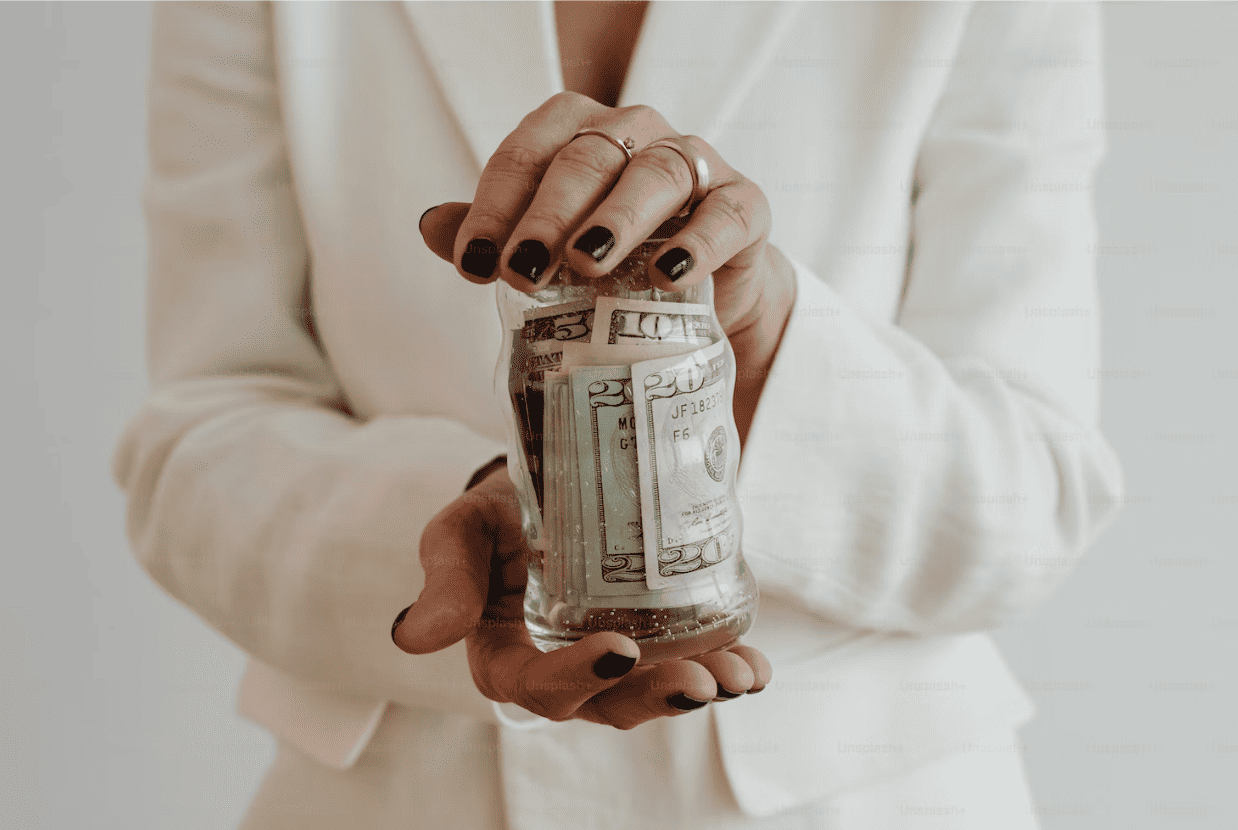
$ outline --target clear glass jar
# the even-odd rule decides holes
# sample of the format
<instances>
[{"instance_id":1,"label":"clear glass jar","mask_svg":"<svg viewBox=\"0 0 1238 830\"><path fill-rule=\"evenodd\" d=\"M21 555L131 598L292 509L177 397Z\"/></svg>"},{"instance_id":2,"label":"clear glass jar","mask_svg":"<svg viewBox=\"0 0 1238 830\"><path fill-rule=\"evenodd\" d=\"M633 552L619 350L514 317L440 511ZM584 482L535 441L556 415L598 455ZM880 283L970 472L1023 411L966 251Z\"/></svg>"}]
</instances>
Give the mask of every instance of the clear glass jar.
<instances>
[{"instance_id":1,"label":"clear glass jar","mask_svg":"<svg viewBox=\"0 0 1238 830\"><path fill-rule=\"evenodd\" d=\"M599 631L617 631L637 641L645 664L694 655L732 645L751 625L758 602L757 587L740 551L742 526L735 486L740 444L732 412L735 358L714 311L712 277L675 294L651 288L645 272L649 257L681 225L671 219L604 278L589 281L563 265L549 287L529 295L498 283L498 305L505 336L494 383L507 420L509 473L519 495L524 534L534 555L529 563L524 615L533 640L545 652Z\"/></svg>"}]
</instances>

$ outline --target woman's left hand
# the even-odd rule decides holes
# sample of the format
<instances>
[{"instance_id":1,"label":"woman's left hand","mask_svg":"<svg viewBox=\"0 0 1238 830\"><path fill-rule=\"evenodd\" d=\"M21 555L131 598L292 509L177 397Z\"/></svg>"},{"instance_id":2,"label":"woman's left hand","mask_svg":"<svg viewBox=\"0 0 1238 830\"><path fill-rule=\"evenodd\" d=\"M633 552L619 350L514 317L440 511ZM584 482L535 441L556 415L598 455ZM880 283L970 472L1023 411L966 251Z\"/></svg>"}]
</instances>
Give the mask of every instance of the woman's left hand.
<instances>
[{"instance_id":1,"label":"woman's left hand","mask_svg":"<svg viewBox=\"0 0 1238 830\"><path fill-rule=\"evenodd\" d=\"M533 643L525 621L524 606L528 563L534 555L523 537L518 499L505 465L490 471L481 481L442 510L427 525L421 538L420 554L426 577L424 589L414 604L400 614L392 628L392 639L399 648L411 654L427 654L465 638L470 668L478 690L492 701L515 703L536 714L557 721L579 719L627 730L656 718L677 716L715 701L722 702L760 691L772 680L772 666L757 649L737 643L704 654L642 665L639 644L615 631L596 632L564 647L543 654Z\"/></svg>"},{"instance_id":2,"label":"woman's left hand","mask_svg":"<svg viewBox=\"0 0 1238 830\"><path fill-rule=\"evenodd\" d=\"M737 360L736 419L743 437L794 300L794 272L789 262L769 241L772 214L761 188L730 167L702 138L677 134L660 114L645 105L612 109L576 93L557 94L522 120L485 165L473 202L443 204L424 214L419 227L429 247L471 281L486 284L500 278L520 291L533 292L548 285L565 259L576 273L591 279L607 273L666 220L683 210L693 195L694 176L684 155L666 147L644 148L662 138L683 139L708 165L709 188L684 227L650 257L649 282L665 291L680 291L713 273L715 285L715 307ZM600 130L620 141L630 138L634 156L629 163L622 149L598 134L572 138L585 127Z\"/></svg>"}]
</instances>

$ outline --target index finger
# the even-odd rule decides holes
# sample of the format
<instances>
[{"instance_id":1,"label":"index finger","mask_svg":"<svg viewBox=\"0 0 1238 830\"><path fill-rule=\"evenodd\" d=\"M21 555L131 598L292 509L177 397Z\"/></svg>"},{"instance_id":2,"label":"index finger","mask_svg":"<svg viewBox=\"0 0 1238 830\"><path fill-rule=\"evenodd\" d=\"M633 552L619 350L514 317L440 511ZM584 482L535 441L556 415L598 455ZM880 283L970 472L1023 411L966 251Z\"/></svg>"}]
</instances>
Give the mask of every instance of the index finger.
<instances>
[{"instance_id":1,"label":"index finger","mask_svg":"<svg viewBox=\"0 0 1238 830\"><path fill-rule=\"evenodd\" d=\"M538 185L560 148L567 143L583 121L585 109L603 106L575 93L559 93L525 117L515 131L504 139L487 162L482 172L474 199L457 235L453 251L453 260L463 277L472 281L489 281L499 273L498 265L499 257L515 226L532 200Z\"/></svg>"}]
</instances>

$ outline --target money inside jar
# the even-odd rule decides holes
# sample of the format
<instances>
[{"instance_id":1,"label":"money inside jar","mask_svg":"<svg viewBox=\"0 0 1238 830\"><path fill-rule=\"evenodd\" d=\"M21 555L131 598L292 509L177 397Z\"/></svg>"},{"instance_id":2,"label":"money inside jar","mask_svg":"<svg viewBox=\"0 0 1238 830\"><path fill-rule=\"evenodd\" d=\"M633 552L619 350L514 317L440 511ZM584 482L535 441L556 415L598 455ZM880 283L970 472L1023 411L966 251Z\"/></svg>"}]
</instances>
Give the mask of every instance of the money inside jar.
<instances>
[{"instance_id":1,"label":"money inside jar","mask_svg":"<svg viewBox=\"0 0 1238 830\"><path fill-rule=\"evenodd\" d=\"M709 285L696 295L669 295L612 280L609 285L579 285L560 290L541 304L525 303L518 317L508 308L509 342L505 391L510 404L526 538L536 555L526 595L526 616L535 641L544 649L559 647L597 630L616 630L637 639L645 663L708 650L731 643L749 627L756 605L756 588L740 554L741 521L735 489L740 447L730 403L735 376L734 357L711 305Z\"/></svg>"}]
</instances>

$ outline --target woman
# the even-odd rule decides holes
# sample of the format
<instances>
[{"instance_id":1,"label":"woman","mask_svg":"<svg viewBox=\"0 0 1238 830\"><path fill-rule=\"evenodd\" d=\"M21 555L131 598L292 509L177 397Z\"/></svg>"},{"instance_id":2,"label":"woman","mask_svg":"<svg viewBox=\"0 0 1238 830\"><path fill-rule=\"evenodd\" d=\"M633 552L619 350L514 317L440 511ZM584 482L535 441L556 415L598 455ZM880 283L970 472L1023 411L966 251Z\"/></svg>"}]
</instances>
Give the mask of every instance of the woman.
<instances>
[{"instance_id":1,"label":"woman","mask_svg":"<svg viewBox=\"0 0 1238 830\"><path fill-rule=\"evenodd\" d=\"M115 473L130 495L130 531L139 560L157 581L251 655L239 709L280 736L279 754L246 818L245 827L1035 827L1013 735L1032 710L984 631L1031 612L1113 516L1122 472L1097 426L1095 288L1088 246L1094 235L1088 187L1104 142L1087 124L1099 107L1099 24L1094 7L718 4L603 5L582 16L556 4L423 4L157 5L150 97L151 395L122 438ZM700 154L715 180L695 214L717 220L669 243L697 261L684 281L714 270L720 311L749 386L737 390L737 419L747 427L740 487L745 520L744 554L762 587L761 609L745 650L653 671L619 671L630 644L606 636L539 659L517 642L515 664L538 659L538 673L505 672L476 635L450 645L480 609L431 579L440 565L485 561L470 537L511 523L476 506L501 500L508 486L489 462L505 448L490 383L500 341L491 288L465 282L545 280L563 255L587 272L595 245L575 243L598 226L617 237L600 270L689 194L686 161ZM662 186L624 188L621 183L659 164L668 174ZM678 703L763 687L677 715ZM643 150L653 139L684 137L683 152ZM552 164L597 176L584 189ZM633 161L609 141L633 138ZM559 95L566 81L595 100Z\"/></svg>"}]
</instances>

